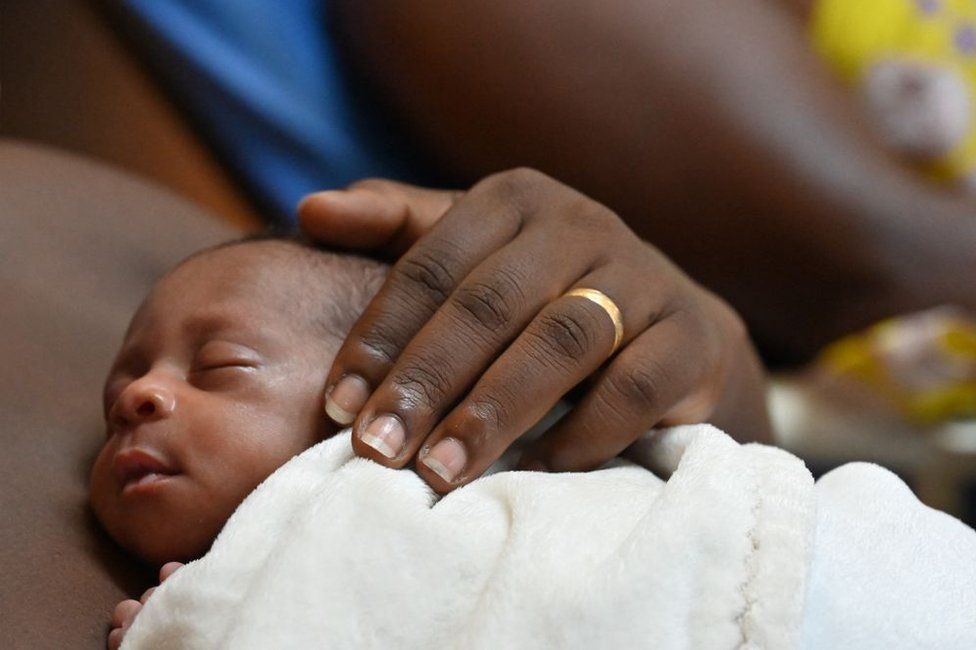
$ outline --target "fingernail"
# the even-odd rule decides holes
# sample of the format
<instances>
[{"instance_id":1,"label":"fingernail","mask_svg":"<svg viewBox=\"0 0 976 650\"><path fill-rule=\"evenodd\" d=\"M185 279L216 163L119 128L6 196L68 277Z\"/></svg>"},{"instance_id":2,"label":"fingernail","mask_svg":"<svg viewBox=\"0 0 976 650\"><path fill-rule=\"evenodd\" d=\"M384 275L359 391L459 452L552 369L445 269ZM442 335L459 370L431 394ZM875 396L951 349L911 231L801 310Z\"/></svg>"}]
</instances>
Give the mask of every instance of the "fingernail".
<instances>
[{"instance_id":1,"label":"fingernail","mask_svg":"<svg viewBox=\"0 0 976 650\"><path fill-rule=\"evenodd\" d=\"M390 415L383 414L374 419L360 436L362 442L377 450L386 457L392 459L399 454L404 444L405 434L403 425L397 417Z\"/></svg>"},{"instance_id":2,"label":"fingernail","mask_svg":"<svg viewBox=\"0 0 976 650\"><path fill-rule=\"evenodd\" d=\"M457 440L453 438L445 438L438 442L421 461L426 466L448 483L453 482L466 464L466 452L464 446Z\"/></svg>"},{"instance_id":3,"label":"fingernail","mask_svg":"<svg viewBox=\"0 0 976 650\"><path fill-rule=\"evenodd\" d=\"M333 421L340 425L346 426L352 423L369 397L369 386L362 378L356 375L347 375L341 379L327 395L325 405L325 412Z\"/></svg>"}]
</instances>

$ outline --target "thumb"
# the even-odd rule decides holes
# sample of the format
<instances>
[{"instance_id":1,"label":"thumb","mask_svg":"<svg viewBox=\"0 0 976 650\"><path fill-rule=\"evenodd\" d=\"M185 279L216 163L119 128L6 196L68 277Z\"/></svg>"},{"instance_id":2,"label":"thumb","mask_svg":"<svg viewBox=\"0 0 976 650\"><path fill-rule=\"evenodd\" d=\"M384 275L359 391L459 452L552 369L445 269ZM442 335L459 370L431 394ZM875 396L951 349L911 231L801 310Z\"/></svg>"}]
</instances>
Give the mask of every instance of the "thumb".
<instances>
[{"instance_id":1,"label":"thumb","mask_svg":"<svg viewBox=\"0 0 976 650\"><path fill-rule=\"evenodd\" d=\"M386 180L366 180L354 184L344 190L323 191L307 195L298 205L298 217L301 228L312 238L322 243L350 249L383 253L395 257L403 253L432 227L460 196L459 192L426 189Z\"/></svg>"}]
</instances>

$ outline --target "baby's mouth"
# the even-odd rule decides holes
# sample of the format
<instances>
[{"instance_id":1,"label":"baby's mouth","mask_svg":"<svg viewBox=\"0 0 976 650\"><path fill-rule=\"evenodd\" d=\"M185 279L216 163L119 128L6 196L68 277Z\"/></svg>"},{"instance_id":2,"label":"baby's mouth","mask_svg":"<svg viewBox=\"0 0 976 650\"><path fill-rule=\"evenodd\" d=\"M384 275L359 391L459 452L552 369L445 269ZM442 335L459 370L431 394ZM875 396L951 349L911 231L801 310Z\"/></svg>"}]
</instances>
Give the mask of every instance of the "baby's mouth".
<instances>
[{"instance_id":1,"label":"baby's mouth","mask_svg":"<svg viewBox=\"0 0 976 650\"><path fill-rule=\"evenodd\" d=\"M113 470L117 480L123 492L143 489L170 478L178 474L176 470L166 462L153 453L139 448L130 448L117 452L113 462Z\"/></svg>"}]
</instances>

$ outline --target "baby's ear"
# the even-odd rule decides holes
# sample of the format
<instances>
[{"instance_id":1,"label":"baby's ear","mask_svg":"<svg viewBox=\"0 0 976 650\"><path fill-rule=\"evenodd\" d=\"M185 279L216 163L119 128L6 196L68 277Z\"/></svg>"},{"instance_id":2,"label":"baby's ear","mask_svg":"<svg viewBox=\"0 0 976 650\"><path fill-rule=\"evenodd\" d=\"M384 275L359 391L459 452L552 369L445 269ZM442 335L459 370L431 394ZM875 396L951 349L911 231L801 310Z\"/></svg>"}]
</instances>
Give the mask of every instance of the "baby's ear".
<instances>
[{"instance_id":1,"label":"baby's ear","mask_svg":"<svg viewBox=\"0 0 976 650\"><path fill-rule=\"evenodd\" d=\"M298 205L298 218L302 229L312 238L321 243L341 248L384 253L392 257L399 256L432 227L451 206L457 194L453 192L426 189L386 180L371 179L356 183L344 190L324 191L307 195Z\"/></svg>"},{"instance_id":2,"label":"baby's ear","mask_svg":"<svg viewBox=\"0 0 976 650\"><path fill-rule=\"evenodd\" d=\"M897 153L922 162L934 160L947 154L961 143L970 130L970 117L973 104L970 89L964 78L951 67L905 58L889 58L878 62L868 69L863 80L862 89L869 113L881 136Z\"/></svg>"}]
</instances>

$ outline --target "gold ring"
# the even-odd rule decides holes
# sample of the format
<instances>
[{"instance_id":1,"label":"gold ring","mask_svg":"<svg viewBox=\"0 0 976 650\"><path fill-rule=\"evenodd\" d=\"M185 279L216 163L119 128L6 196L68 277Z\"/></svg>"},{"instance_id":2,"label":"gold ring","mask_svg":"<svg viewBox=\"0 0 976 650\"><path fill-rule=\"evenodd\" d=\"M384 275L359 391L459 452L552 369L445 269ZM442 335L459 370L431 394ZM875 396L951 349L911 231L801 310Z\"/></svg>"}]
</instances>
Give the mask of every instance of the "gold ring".
<instances>
[{"instance_id":1,"label":"gold ring","mask_svg":"<svg viewBox=\"0 0 976 650\"><path fill-rule=\"evenodd\" d=\"M567 292L564 296L570 296L581 297L589 300L600 306L607 314L611 320L614 328L614 339L610 354L614 354L622 342L623 336L623 323L620 309L610 298L599 290L588 288L576 288Z\"/></svg>"}]
</instances>

